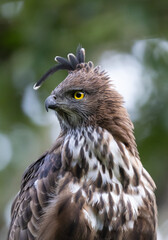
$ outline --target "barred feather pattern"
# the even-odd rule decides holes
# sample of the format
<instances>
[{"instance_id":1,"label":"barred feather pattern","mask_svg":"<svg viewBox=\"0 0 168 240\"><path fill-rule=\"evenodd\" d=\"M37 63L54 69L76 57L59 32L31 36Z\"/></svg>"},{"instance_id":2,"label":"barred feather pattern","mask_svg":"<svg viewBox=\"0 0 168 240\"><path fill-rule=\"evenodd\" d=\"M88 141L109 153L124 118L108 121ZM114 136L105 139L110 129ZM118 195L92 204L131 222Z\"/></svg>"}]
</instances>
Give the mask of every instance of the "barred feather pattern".
<instances>
[{"instance_id":1,"label":"barred feather pattern","mask_svg":"<svg viewBox=\"0 0 168 240\"><path fill-rule=\"evenodd\" d=\"M39 239L41 240L54 239L137 239L140 235L142 230L136 227L139 221L146 218L146 214L149 213L145 224L150 227L142 239L155 239L150 237L151 231L155 231L155 204L153 191L155 187L153 180L143 167L139 159L131 154L125 146L121 142L117 142L109 132L99 127L96 128L88 127L69 131L65 136L60 138L52 150L35 163L36 168L35 175L32 171L32 167L29 168L23 180L22 189L18 197L20 206L17 221L13 223L13 230L8 238L11 240L18 239ZM81 227L84 234L82 238L80 231ZM17 210L17 206L15 206L15 213ZM149 222L153 221L153 225ZM134 234L132 238L132 231ZM65 226L64 221L67 223Z\"/></svg>"}]
</instances>

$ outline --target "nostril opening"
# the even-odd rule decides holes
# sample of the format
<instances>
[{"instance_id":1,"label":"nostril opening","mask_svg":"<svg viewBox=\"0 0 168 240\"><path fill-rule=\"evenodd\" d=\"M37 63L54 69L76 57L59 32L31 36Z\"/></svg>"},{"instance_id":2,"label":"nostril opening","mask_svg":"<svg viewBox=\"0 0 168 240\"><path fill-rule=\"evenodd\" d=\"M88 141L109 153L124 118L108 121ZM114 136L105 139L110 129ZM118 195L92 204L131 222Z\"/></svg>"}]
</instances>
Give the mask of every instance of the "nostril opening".
<instances>
[{"instance_id":1,"label":"nostril opening","mask_svg":"<svg viewBox=\"0 0 168 240\"><path fill-rule=\"evenodd\" d=\"M56 99L56 96L54 94L53 99L57 100Z\"/></svg>"}]
</instances>

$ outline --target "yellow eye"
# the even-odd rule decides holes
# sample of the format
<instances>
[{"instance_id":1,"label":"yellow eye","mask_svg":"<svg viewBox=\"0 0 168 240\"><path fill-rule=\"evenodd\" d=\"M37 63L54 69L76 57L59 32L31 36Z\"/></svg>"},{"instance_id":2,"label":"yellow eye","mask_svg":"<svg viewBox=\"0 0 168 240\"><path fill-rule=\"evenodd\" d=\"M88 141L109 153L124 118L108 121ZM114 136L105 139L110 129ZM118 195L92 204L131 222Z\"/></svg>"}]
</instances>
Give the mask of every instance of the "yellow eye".
<instances>
[{"instance_id":1,"label":"yellow eye","mask_svg":"<svg viewBox=\"0 0 168 240\"><path fill-rule=\"evenodd\" d=\"M84 97L84 93L80 91L76 91L74 94L74 98L77 100L83 99Z\"/></svg>"}]
</instances>

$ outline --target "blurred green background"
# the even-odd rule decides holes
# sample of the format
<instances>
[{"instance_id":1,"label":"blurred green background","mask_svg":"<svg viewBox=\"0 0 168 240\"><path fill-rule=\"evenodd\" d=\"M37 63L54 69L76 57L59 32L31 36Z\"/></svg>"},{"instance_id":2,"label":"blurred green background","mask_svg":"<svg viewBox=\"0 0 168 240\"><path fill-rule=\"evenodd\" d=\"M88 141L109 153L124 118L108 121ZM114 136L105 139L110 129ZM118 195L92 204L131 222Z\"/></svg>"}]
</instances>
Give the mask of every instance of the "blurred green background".
<instances>
[{"instance_id":1,"label":"blurred green background","mask_svg":"<svg viewBox=\"0 0 168 240\"><path fill-rule=\"evenodd\" d=\"M31 162L36 160L51 145L58 134L59 128L56 118L52 112L46 113L44 106L44 100L56 86L66 75L66 71L55 73L37 92L32 89L34 83L54 64L54 58L57 54L65 57L69 52L75 52L77 46L80 42L86 50L86 60L91 60L96 64L102 65L108 72L119 90L124 96L126 102L125 104L135 125L135 134L141 159L145 167L150 173L156 182L157 188L156 194L159 211L159 224L158 239L168 239L168 135L168 12L168 1L129 0L119 1L87 0L83 1L75 0L7 1L1 0L0 5L0 239L5 239L9 222L10 208L13 197L19 189L21 177L25 169Z\"/></svg>"}]
</instances>

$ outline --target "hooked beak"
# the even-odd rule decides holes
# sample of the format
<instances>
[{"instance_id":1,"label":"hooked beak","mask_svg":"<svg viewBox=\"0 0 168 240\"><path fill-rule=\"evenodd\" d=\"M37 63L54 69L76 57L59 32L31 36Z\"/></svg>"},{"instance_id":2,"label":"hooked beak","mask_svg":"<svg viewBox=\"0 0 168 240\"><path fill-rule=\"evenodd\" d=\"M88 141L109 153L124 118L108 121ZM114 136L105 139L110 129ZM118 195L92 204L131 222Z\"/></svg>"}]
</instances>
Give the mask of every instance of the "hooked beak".
<instances>
[{"instance_id":1,"label":"hooked beak","mask_svg":"<svg viewBox=\"0 0 168 240\"><path fill-rule=\"evenodd\" d=\"M55 109L57 105L56 99L55 95L51 95L48 97L47 98L45 101L45 106L47 113L48 111L48 109Z\"/></svg>"}]
</instances>

